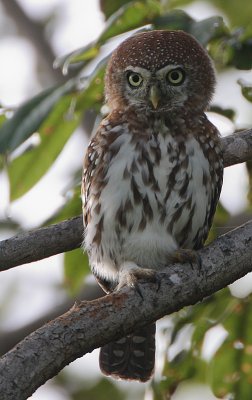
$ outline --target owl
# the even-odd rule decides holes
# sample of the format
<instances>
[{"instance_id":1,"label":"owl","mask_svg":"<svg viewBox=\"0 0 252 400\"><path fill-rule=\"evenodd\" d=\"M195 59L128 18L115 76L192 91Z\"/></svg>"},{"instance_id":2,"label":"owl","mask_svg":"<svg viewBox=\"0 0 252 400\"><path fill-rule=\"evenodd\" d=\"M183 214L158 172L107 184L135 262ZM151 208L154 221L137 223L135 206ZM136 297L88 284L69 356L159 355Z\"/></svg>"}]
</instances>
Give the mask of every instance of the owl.
<instances>
[{"instance_id":1,"label":"owl","mask_svg":"<svg viewBox=\"0 0 252 400\"><path fill-rule=\"evenodd\" d=\"M206 52L192 36L182 31L155 30L136 34L123 41L113 53L108 64L105 79L105 94L110 113L101 123L89 145L85 156L82 189L84 228L84 247L88 254L92 272L105 292L109 293L126 285L139 290L138 281L153 280L157 271L167 271L172 262L184 263L186 268L191 268L190 264L198 261L196 250L202 247L210 229L222 186L223 166L222 152L218 130L204 115L214 91L215 75L212 63ZM155 362L155 324L151 324L101 348L100 355L100 365L102 372L115 378L145 382L152 376Z\"/></svg>"}]
</instances>

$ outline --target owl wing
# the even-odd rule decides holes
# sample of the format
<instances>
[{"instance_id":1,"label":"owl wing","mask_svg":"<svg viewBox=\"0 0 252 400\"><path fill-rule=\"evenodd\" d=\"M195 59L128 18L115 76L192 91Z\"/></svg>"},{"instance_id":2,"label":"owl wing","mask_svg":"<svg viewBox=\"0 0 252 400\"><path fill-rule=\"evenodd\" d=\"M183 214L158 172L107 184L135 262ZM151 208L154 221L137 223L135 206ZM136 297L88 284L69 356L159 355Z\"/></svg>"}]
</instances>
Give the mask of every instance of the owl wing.
<instances>
[{"instance_id":1,"label":"owl wing","mask_svg":"<svg viewBox=\"0 0 252 400\"><path fill-rule=\"evenodd\" d=\"M90 195L90 191L93 180L94 173L97 166L100 162L102 158L102 151L101 147L97 146L97 140L96 138L99 131L98 131L95 137L91 141L88 146L86 154L84 160L81 193L82 199L83 217L84 227L86 227L88 223L89 219L89 215L88 200Z\"/></svg>"},{"instance_id":2,"label":"owl wing","mask_svg":"<svg viewBox=\"0 0 252 400\"><path fill-rule=\"evenodd\" d=\"M223 181L223 151L220 139L220 135L217 129L210 121L206 120L205 127L210 134L210 138L202 144L203 149L207 155L207 157L210 163L210 174L212 179L211 186L209 191L210 197L203 231L201 235L196 235L194 249L196 250L203 247L204 243L208 236L213 220L220 195ZM214 142L214 146L211 146L211 137ZM206 149L206 144L209 144Z\"/></svg>"},{"instance_id":3,"label":"owl wing","mask_svg":"<svg viewBox=\"0 0 252 400\"><path fill-rule=\"evenodd\" d=\"M105 177L110 158L108 155L109 133L105 126L101 125L93 139L89 143L84 160L81 191L82 201L83 216L84 230L90 221L91 216L90 209L90 197L92 191L92 196L96 196L98 198L103 186L107 183ZM98 283L106 293L110 293L114 288L115 284L104 278L99 277L93 269L93 273Z\"/></svg>"}]
</instances>

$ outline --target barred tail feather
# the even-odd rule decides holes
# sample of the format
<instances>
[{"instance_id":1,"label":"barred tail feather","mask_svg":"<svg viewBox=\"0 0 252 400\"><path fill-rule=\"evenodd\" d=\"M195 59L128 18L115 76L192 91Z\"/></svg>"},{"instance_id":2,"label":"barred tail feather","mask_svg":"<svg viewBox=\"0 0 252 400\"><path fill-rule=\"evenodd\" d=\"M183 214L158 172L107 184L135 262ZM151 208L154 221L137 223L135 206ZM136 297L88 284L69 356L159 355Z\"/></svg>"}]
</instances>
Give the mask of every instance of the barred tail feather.
<instances>
[{"instance_id":1,"label":"barred tail feather","mask_svg":"<svg viewBox=\"0 0 252 400\"><path fill-rule=\"evenodd\" d=\"M144 382L150 379L154 371L155 357L155 337L156 325L152 324L141 329L126 337L122 338L117 341L109 343L100 349L100 367L102 372L106 375L111 376L117 379L134 380Z\"/></svg>"}]
</instances>

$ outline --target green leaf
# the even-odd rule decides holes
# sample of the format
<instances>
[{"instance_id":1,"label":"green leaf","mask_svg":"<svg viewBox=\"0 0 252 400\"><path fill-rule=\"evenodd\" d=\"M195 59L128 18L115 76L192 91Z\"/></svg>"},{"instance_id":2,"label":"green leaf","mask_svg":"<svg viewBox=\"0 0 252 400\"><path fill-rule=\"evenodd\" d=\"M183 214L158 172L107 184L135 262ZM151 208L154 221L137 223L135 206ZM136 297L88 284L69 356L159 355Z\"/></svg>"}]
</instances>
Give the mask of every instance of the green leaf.
<instances>
[{"instance_id":1,"label":"green leaf","mask_svg":"<svg viewBox=\"0 0 252 400\"><path fill-rule=\"evenodd\" d=\"M195 0L170 0L165 2L166 8L167 9L171 9L182 8L180 7L185 6L193 2Z\"/></svg>"},{"instance_id":2,"label":"green leaf","mask_svg":"<svg viewBox=\"0 0 252 400\"><path fill-rule=\"evenodd\" d=\"M13 117L6 121L0 128L0 153L12 152L15 149L35 132L50 112L52 108L62 96L74 88L74 81L70 80L65 84L61 86L48 89L33 98L25 103L14 113Z\"/></svg>"},{"instance_id":3,"label":"green leaf","mask_svg":"<svg viewBox=\"0 0 252 400\"><path fill-rule=\"evenodd\" d=\"M87 62L93 59L99 54L100 46L98 43L93 43L93 42L76 50L66 55L57 58L54 62L54 68L61 68L64 76L65 75L66 75L68 71L69 64L82 63L81 67L85 66Z\"/></svg>"},{"instance_id":4,"label":"green leaf","mask_svg":"<svg viewBox=\"0 0 252 400\"><path fill-rule=\"evenodd\" d=\"M85 82L83 90L79 93L75 93L63 96L54 107L50 114L38 130L40 135L41 143L35 148L23 154L12 161L8 168L11 191L11 200L16 199L24 194L33 187L36 182L44 175L55 160L61 151L69 137L79 124L84 110L92 107L98 111L102 103L103 95L103 78L105 69L103 65L99 65L95 71Z\"/></svg>"},{"instance_id":5,"label":"green leaf","mask_svg":"<svg viewBox=\"0 0 252 400\"><path fill-rule=\"evenodd\" d=\"M252 69L252 27L246 28L248 29L241 28L229 34L225 35L221 38L212 42L210 48L210 53L213 59L221 66L233 66L238 69L247 70Z\"/></svg>"},{"instance_id":6,"label":"green leaf","mask_svg":"<svg viewBox=\"0 0 252 400\"><path fill-rule=\"evenodd\" d=\"M88 257L86 253L83 253L83 250L79 248L72 251L66 252L64 255L64 285L72 295L76 294L83 284L84 278L90 273Z\"/></svg>"},{"instance_id":7,"label":"green leaf","mask_svg":"<svg viewBox=\"0 0 252 400\"><path fill-rule=\"evenodd\" d=\"M198 357L191 351L182 350L172 361L167 360L164 365L161 382L158 384L158 388L154 389L158 394L154 398L170 399L180 382L190 379L193 379L199 381L204 381L207 366L206 362Z\"/></svg>"},{"instance_id":8,"label":"green leaf","mask_svg":"<svg viewBox=\"0 0 252 400\"><path fill-rule=\"evenodd\" d=\"M0 113L0 128L7 120L5 113ZM1 137L0 139L1 141Z\"/></svg>"},{"instance_id":9,"label":"green leaf","mask_svg":"<svg viewBox=\"0 0 252 400\"><path fill-rule=\"evenodd\" d=\"M252 5L252 4L251 0L238 0L240 1L234 0L212 0L208 2L212 5L213 4L214 4L221 10L225 13L228 18L229 22L235 27L240 26L246 26L251 25Z\"/></svg>"},{"instance_id":10,"label":"green leaf","mask_svg":"<svg viewBox=\"0 0 252 400\"><path fill-rule=\"evenodd\" d=\"M223 322L223 326L227 330L228 336L218 350L210 363L210 379L213 391L218 398L223 398L227 396L231 396L235 399L245 400L251 398L252 368L252 333L251 329L252 323L252 308L251 295L247 299L238 301L234 305L232 311Z\"/></svg>"},{"instance_id":11,"label":"green leaf","mask_svg":"<svg viewBox=\"0 0 252 400\"><path fill-rule=\"evenodd\" d=\"M103 100L104 82L105 68L106 58L98 65L90 76L84 82L84 88L80 93L77 100L76 105L76 110L78 111L93 107L99 113Z\"/></svg>"},{"instance_id":12,"label":"green leaf","mask_svg":"<svg viewBox=\"0 0 252 400\"><path fill-rule=\"evenodd\" d=\"M173 10L166 13L165 13L155 18L154 23L155 29L160 29L181 30L185 30L183 31L189 32L193 23L195 22L193 18L190 17L187 13L182 10Z\"/></svg>"},{"instance_id":13,"label":"green leaf","mask_svg":"<svg viewBox=\"0 0 252 400\"><path fill-rule=\"evenodd\" d=\"M12 161L8 168L8 172L10 181L10 190L11 200L14 200L21 196L34 186L34 185L46 172L58 156L71 134L79 124L81 113L75 111L69 115L69 111L73 101L73 97L69 95L66 95L59 101L43 124L39 129L41 143L35 148L23 154Z\"/></svg>"},{"instance_id":14,"label":"green leaf","mask_svg":"<svg viewBox=\"0 0 252 400\"><path fill-rule=\"evenodd\" d=\"M100 6L101 10L104 14L106 19L107 19L113 14L121 7L130 2L132 1L130 0L100 0Z\"/></svg>"},{"instance_id":15,"label":"green leaf","mask_svg":"<svg viewBox=\"0 0 252 400\"><path fill-rule=\"evenodd\" d=\"M192 338L192 346L193 350L198 349L201 344L204 335L210 327L211 328L221 322L224 317L228 311L230 307L230 303L234 300L230 293L229 289L224 289L213 295L208 297L201 302L191 307L188 307L178 312L173 315L173 319L174 325L171 334L171 344L174 343L178 335L184 327L186 325L193 324L194 328L194 332Z\"/></svg>"},{"instance_id":16,"label":"green leaf","mask_svg":"<svg viewBox=\"0 0 252 400\"><path fill-rule=\"evenodd\" d=\"M110 17L103 32L98 40L100 44L104 43L109 39L115 36L125 32L149 23L152 23L153 19L159 16L161 11L160 5L158 1L153 0L139 1L133 1L120 8L117 12Z\"/></svg>"},{"instance_id":17,"label":"green leaf","mask_svg":"<svg viewBox=\"0 0 252 400\"><path fill-rule=\"evenodd\" d=\"M80 390L77 385L65 385L71 388L69 391L69 399L74 400L109 400L107 399L116 400L125 400L129 399L128 391L122 389L111 380L104 378L98 381L97 382L97 378L93 384L89 380L87 384L83 384ZM133 398L137 400L138 397L134 396ZM69 382L69 377L68 380Z\"/></svg>"},{"instance_id":18,"label":"green leaf","mask_svg":"<svg viewBox=\"0 0 252 400\"><path fill-rule=\"evenodd\" d=\"M210 107L210 111L221 115L224 116L232 121L236 120L235 119L236 113L234 109L228 108L224 108L218 105L211 105Z\"/></svg>"},{"instance_id":19,"label":"green leaf","mask_svg":"<svg viewBox=\"0 0 252 400\"><path fill-rule=\"evenodd\" d=\"M181 10L173 10L155 19L154 23L155 29L168 29L183 30L189 33L195 37L203 46L206 46L210 41L214 39L222 36L227 33L227 28L224 23L222 17L216 16L205 19L198 21L196 21L188 15L188 14Z\"/></svg>"},{"instance_id":20,"label":"green leaf","mask_svg":"<svg viewBox=\"0 0 252 400\"><path fill-rule=\"evenodd\" d=\"M192 379L198 382L205 382L208 374L208 364L202 357L202 347L206 334L210 328L225 321L233 312L234 308L239 300L233 298L227 288L212 296L207 298L202 302L192 307L188 307L173 315L174 324L170 343L178 348L176 341L178 335L186 325L191 326L193 329L190 346L189 350L181 349L177 356L173 359L166 358L164 365L162 380L159 384L154 386L155 399L161 399L165 398L170 399L174 391L181 382L188 379Z\"/></svg>"},{"instance_id":21,"label":"green leaf","mask_svg":"<svg viewBox=\"0 0 252 400\"><path fill-rule=\"evenodd\" d=\"M238 83L241 87L242 93L245 98L250 102L252 102L252 83L248 83L240 79L239 81L238 79Z\"/></svg>"}]
</instances>

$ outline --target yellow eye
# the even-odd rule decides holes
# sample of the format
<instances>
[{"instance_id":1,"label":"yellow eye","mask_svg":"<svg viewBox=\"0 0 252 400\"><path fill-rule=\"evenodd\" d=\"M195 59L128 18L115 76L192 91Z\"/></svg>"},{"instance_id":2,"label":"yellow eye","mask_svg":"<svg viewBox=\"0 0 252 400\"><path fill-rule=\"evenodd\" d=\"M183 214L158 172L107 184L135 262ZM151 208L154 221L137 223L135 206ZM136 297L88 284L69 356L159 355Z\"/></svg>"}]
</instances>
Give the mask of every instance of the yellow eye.
<instances>
[{"instance_id":1,"label":"yellow eye","mask_svg":"<svg viewBox=\"0 0 252 400\"><path fill-rule=\"evenodd\" d=\"M167 79L169 83L175 86L177 85L181 85L184 82L185 78L185 73L183 69L181 68L171 69L167 74Z\"/></svg>"},{"instance_id":2,"label":"yellow eye","mask_svg":"<svg viewBox=\"0 0 252 400\"><path fill-rule=\"evenodd\" d=\"M130 86L134 87L138 87L142 84L143 80L142 76L139 74L135 72L129 72L127 76L128 82L130 85Z\"/></svg>"}]
</instances>

